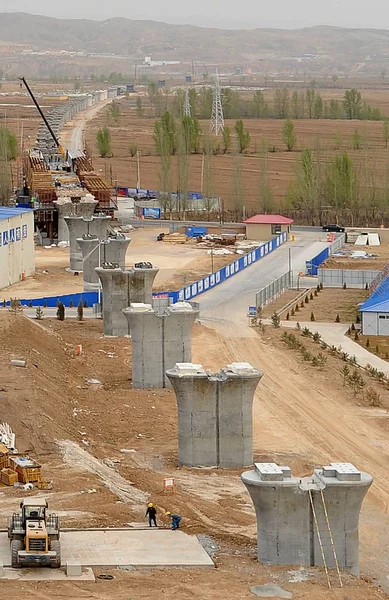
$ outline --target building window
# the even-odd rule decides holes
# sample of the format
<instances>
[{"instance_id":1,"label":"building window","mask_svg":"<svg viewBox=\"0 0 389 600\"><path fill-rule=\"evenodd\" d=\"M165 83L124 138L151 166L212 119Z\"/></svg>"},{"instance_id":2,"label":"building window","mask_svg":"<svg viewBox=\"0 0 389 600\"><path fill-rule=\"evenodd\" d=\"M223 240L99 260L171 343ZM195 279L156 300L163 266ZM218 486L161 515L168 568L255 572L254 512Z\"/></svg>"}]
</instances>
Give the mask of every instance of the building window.
<instances>
[{"instance_id":1,"label":"building window","mask_svg":"<svg viewBox=\"0 0 389 600\"><path fill-rule=\"evenodd\" d=\"M279 224L272 224L271 227L271 231L272 235L278 234L281 233L281 225Z\"/></svg>"}]
</instances>

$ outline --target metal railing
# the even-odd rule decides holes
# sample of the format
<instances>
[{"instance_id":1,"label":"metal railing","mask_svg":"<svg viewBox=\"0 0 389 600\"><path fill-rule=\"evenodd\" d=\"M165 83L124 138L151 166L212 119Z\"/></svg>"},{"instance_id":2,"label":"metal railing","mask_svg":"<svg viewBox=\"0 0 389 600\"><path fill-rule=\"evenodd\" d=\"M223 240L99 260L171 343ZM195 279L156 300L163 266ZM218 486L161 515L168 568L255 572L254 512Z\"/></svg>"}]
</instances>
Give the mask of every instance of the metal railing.
<instances>
[{"instance_id":1,"label":"metal railing","mask_svg":"<svg viewBox=\"0 0 389 600\"><path fill-rule=\"evenodd\" d=\"M293 272L289 271L268 285L257 292L256 293L256 304L257 308L265 306L272 301L277 298L281 296L284 291L292 287L292 273Z\"/></svg>"}]
</instances>

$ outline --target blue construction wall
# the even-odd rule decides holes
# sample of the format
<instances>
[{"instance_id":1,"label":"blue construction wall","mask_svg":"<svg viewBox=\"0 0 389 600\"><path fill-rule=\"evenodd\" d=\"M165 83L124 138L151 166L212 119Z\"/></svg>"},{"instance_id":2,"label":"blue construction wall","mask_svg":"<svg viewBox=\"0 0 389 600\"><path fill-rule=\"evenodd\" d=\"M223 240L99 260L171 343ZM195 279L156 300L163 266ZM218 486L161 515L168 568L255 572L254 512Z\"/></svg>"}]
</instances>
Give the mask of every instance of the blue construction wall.
<instances>
[{"instance_id":1,"label":"blue construction wall","mask_svg":"<svg viewBox=\"0 0 389 600\"><path fill-rule=\"evenodd\" d=\"M287 233L284 232L272 240L251 251L217 271L177 291L154 293L153 296L157 298L164 298L168 297L172 299L173 303L180 301L188 301L217 286L266 256L278 248L287 241ZM61 295L29 300L19 300L23 306L43 306L45 302L47 307L56 307L58 302L61 301L65 307L69 307L70 301L76 308L81 298L83 303L87 302L89 308L98 302L98 292L85 292L60 296ZM328 257L328 249L326 249L327 255L323 260ZM315 257L312 262L318 258L319 257ZM7 305L11 304L7 301Z\"/></svg>"},{"instance_id":2,"label":"blue construction wall","mask_svg":"<svg viewBox=\"0 0 389 600\"><path fill-rule=\"evenodd\" d=\"M327 247L320 253L312 259L311 260L306 262L306 266L307 272L308 275L317 276L318 274L318 270L321 264L326 261L329 256L329 250L331 250Z\"/></svg>"},{"instance_id":3,"label":"blue construction wall","mask_svg":"<svg viewBox=\"0 0 389 600\"><path fill-rule=\"evenodd\" d=\"M212 274L205 277L200 280L189 285L176 292L178 301L187 301L219 285L230 278L264 257L278 248L287 241L287 233L284 232L272 240L249 252L233 262Z\"/></svg>"}]
</instances>

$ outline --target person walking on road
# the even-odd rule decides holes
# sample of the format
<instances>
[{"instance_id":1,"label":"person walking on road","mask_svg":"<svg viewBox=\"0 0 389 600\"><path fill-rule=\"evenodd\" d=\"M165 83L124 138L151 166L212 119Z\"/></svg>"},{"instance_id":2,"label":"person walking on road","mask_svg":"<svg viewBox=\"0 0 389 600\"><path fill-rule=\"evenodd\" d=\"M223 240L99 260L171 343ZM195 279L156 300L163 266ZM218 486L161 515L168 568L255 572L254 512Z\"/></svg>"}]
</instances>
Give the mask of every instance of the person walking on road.
<instances>
[{"instance_id":1,"label":"person walking on road","mask_svg":"<svg viewBox=\"0 0 389 600\"><path fill-rule=\"evenodd\" d=\"M172 514L169 510L167 513L166 511L166 516L170 517L172 522L172 526L171 528L173 531L180 528L180 523L182 519L182 517L181 516L177 514Z\"/></svg>"},{"instance_id":2,"label":"person walking on road","mask_svg":"<svg viewBox=\"0 0 389 600\"><path fill-rule=\"evenodd\" d=\"M153 504L154 503L149 503L148 506L146 513L146 518L148 515L149 527L152 527L152 523L154 523L154 526L157 527L156 517L157 511Z\"/></svg>"}]
</instances>

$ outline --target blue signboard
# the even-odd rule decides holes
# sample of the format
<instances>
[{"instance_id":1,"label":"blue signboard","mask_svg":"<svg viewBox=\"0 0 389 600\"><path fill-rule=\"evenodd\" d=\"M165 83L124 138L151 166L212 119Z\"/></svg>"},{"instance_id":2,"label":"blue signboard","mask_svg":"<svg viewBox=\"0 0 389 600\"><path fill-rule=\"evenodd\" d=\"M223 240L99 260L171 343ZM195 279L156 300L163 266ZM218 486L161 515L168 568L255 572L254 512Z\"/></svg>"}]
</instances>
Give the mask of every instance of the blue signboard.
<instances>
[{"instance_id":1,"label":"blue signboard","mask_svg":"<svg viewBox=\"0 0 389 600\"><path fill-rule=\"evenodd\" d=\"M8 231L4 231L3 234L3 246L4 246L8 245L8 239L9 239L8 235Z\"/></svg>"},{"instance_id":2,"label":"blue signboard","mask_svg":"<svg viewBox=\"0 0 389 600\"><path fill-rule=\"evenodd\" d=\"M9 230L9 239L10 243L16 242L15 241L15 229L13 228Z\"/></svg>"},{"instance_id":3,"label":"blue signboard","mask_svg":"<svg viewBox=\"0 0 389 600\"><path fill-rule=\"evenodd\" d=\"M147 207L143 208L143 214L145 218L161 219L161 209L159 208L150 208Z\"/></svg>"}]
</instances>

